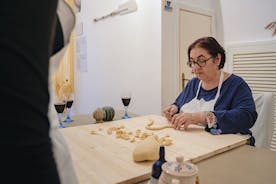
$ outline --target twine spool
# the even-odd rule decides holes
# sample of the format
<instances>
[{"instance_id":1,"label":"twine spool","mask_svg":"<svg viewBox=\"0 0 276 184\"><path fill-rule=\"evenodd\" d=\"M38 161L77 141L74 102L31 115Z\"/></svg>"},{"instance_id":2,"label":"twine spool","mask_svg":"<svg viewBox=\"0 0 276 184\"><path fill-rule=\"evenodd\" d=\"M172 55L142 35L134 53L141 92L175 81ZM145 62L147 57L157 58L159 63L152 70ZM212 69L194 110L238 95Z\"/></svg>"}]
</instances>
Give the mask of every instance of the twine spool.
<instances>
[{"instance_id":1,"label":"twine spool","mask_svg":"<svg viewBox=\"0 0 276 184\"><path fill-rule=\"evenodd\" d=\"M115 115L115 113L114 109L110 106L106 106L102 108L105 112L105 118L104 116L103 121L112 121Z\"/></svg>"},{"instance_id":2,"label":"twine spool","mask_svg":"<svg viewBox=\"0 0 276 184\"><path fill-rule=\"evenodd\" d=\"M112 121L115 115L115 109L114 111L113 107L109 106L105 106L101 108L97 108L93 113L93 117L96 121L96 123L101 123L105 121Z\"/></svg>"},{"instance_id":3,"label":"twine spool","mask_svg":"<svg viewBox=\"0 0 276 184\"><path fill-rule=\"evenodd\" d=\"M106 114L105 116L105 111L101 108L97 108L93 113L93 117L96 121L96 123L102 123L104 118L105 118Z\"/></svg>"}]
</instances>

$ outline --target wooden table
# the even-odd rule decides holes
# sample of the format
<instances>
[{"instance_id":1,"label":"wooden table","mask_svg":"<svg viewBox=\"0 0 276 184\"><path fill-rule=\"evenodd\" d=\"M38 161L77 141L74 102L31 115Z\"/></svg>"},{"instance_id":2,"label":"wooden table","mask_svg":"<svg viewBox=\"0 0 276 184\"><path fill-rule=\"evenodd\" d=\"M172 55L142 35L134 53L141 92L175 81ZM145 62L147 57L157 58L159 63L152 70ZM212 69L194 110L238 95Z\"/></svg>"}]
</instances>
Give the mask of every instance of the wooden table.
<instances>
[{"instance_id":1,"label":"wooden table","mask_svg":"<svg viewBox=\"0 0 276 184\"><path fill-rule=\"evenodd\" d=\"M73 161L79 180L80 184L103 183L133 183L142 181L147 179L150 177L152 162L145 162L137 163L133 161L132 154L135 144L125 140L117 139L115 135L107 135L107 128L114 127L124 126L125 130L134 132L138 129L145 131L144 127L148 124L150 119L153 120L155 125L164 125L168 123L164 117L153 115L149 115L145 116L136 117L125 120L114 121L106 123L86 125L75 127L66 128L61 130L69 146L72 155ZM227 134L229 135L212 135L204 131L203 127L193 126L187 131L178 131L171 128L153 132L159 136L169 135L173 140L173 145L166 147L166 157L167 161L173 161L178 155L184 155L185 160L191 160L192 162L196 162L243 145L247 143L248 137L246 136ZM96 136L91 134L92 130L97 132Z\"/></svg>"},{"instance_id":2,"label":"wooden table","mask_svg":"<svg viewBox=\"0 0 276 184\"><path fill-rule=\"evenodd\" d=\"M252 147L252 146L245 145L235 149L231 150L208 159L201 161L197 164L199 171L199 177L202 184L264 184L272 184L276 183L275 169L276 167L276 152L270 151L270 150Z\"/></svg>"},{"instance_id":3,"label":"wooden table","mask_svg":"<svg viewBox=\"0 0 276 184\"><path fill-rule=\"evenodd\" d=\"M200 184L272 184L276 183L275 171L276 161L276 152L271 151L267 149L253 147L248 145L244 145L233 149L216 155L207 159L202 160L196 163L199 170L199 174ZM140 184L148 184L148 180L138 183Z\"/></svg>"}]
</instances>

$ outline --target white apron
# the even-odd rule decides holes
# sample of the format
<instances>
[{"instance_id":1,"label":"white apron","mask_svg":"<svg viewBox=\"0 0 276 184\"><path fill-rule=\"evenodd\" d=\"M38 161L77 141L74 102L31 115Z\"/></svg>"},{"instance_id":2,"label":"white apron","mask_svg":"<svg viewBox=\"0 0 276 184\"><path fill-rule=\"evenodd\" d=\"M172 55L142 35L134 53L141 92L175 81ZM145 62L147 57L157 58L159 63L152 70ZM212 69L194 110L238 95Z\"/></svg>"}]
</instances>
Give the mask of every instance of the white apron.
<instances>
[{"instance_id":1,"label":"white apron","mask_svg":"<svg viewBox=\"0 0 276 184\"><path fill-rule=\"evenodd\" d=\"M56 162L61 184L76 184L78 183L76 174L73 166L71 157L69 149L67 144L63 136L59 130L58 125L59 125L58 120L57 113L54 108L54 100L55 94L53 86L51 83L51 78L52 74L56 71L65 52L66 46L50 58L49 69L49 88L50 98L48 115L50 123L50 137L52 142L54 157ZM57 13L59 17L61 24L63 33L64 41L64 45L67 45L69 41L70 35L75 23L75 17L70 7L63 0L59 0L57 9Z\"/></svg>"},{"instance_id":2,"label":"white apron","mask_svg":"<svg viewBox=\"0 0 276 184\"><path fill-rule=\"evenodd\" d=\"M214 109L215 104L220 94L221 87L223 82L223 72L221 69L220 79L217 92L215 97L213 100L207 101L206 101L202 98L199 100L197 99L199 94L200 89L202 82L203 81L200 81L198 87L196 95L194 99L193 99L189 102L185 104L181 107L180 112L189 113L193 113L209 111L213 111ZM209 126L211 125L207 125ZM212 127L208 127L210 128Z\"/></svg>"}]
</instances>

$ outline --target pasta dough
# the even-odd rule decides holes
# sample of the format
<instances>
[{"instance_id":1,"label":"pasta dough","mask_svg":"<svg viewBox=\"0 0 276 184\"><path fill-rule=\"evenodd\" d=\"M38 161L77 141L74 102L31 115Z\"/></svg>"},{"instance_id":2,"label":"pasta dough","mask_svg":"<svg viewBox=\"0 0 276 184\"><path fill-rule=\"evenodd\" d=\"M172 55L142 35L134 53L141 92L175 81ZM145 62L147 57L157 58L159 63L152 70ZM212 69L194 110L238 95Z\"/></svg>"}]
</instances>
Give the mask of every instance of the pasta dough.
<instances>
[{"instance_id":1,"label":"pasta dough","mask_svg":"<svg viewBox=\"0 0 276 184\"><path fill-rule=\"evenodd\" d=\"M150 136L145 139L137 143L137 145L134 149L133 154L133 160L138 162L143 161L149 160L152 161L157 160L159 156L159 144L155 138L153 137L155 136Z\"/></svg>"},{"instance_id":2,"label":"pasta dough","mask_svg":"<svg viewBox=\"0 0 276 184\"><path fill-rule=\"evenodd\" d=\"M149 130L161 130L167 128L173 128L173 125L169 124L171 125L165 125L157 127L153 127L153 120L150 120L150 121L145 128Z\"/></svg>"},{"instance_id":3,"label":"pasta dough","mask_svg":"<svg viewBox=\"0 0 276 184\"><path fill-rule=\"evenodd\" d=\"M108 135L112 135L114 131L116 138L125 140L130 142L133 143L137 141L143 140L150 136L153 136L155 139L159 144L159 145L168 146L172 145L173 141L170 137L171 136L167 135L160 137L152 132L148 133L149 132L144 132L140 129L137 129L134 133L130 131L125 130L125 128L124 126L120 126L116 127L114 126L108 128L107 133ZM103 135L103 133L99 133L103 131L103 130L101 127L97 130L99 131L93 130L90 133L93 135ZM155 127L149 127L152 128L156 128L153 130L160 130ZM153 123L154 122L149 122L151 123L147 125L152 125Z\"/></svg>"}]
</instances>

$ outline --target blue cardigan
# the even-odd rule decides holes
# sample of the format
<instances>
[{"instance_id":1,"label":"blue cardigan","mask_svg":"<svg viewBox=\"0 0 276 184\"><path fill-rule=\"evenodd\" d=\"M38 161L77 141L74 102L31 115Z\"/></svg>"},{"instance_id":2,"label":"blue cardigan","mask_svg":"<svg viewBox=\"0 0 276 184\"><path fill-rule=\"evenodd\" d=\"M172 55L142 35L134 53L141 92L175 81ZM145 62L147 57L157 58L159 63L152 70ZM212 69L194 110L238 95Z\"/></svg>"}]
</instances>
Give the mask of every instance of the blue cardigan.
<instances>
[{"instance_id":1,"label":"blue cardigan","mask_svg":"<svg viewBox=\"0 0 276 184\"><path fill-rule=\"evenodd\" d=\"M251 90L245 81L240 77L233 74L229 78L224 81L222 85L220 95L214 107L214 112L216 116L217 120L218 127L221 131L221 133L235 133L248 134L252 135L251 131L249 130L254 124L257 118L257 114L254 101ZM180 94L174 103L178 108L179 111L183 104L187 103L195 98L198 87L200 81L198 78L194 78L190 80L185 88ZM202 98L207 101L214 99L218 89L217 87L210 90L205 90L201 87L198 97L198 100ZM207 127L206 131L210 131Z\"/></svg>"}]
</instances>

